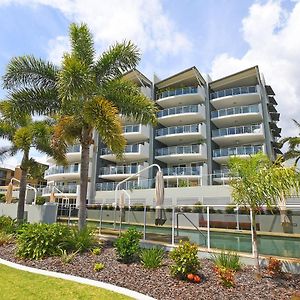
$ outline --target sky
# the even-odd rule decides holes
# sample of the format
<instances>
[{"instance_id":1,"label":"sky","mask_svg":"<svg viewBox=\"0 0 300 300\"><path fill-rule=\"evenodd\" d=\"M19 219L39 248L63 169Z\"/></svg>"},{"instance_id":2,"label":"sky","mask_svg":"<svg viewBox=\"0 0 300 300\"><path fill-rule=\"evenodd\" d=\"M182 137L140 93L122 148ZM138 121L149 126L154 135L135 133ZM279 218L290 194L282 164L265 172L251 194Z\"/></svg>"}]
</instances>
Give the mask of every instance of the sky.
<instances>
[{"instance_id":1,"label":"sky","mask_svg":"<svg viewBox=\"0 0 300 300\"><path fill-rule=\"evenodd\" d=\"M266 80L273 87L281 116L279 126L283 128L282 136L298 135L297 129L293 124L292 119L300 119L300 1L290 0L275 1L226 0L28 0L0 0L0 76L4 74L6 66L12 57L27 54L32 54L59 64L62 54L68 50L68 27L71 22L87 23L94 36L96 49L99 54L116 41L131 40L138 45L142 53L142 58L138 69L152 80L154 72L160 79L195 65L201 73L209 74L214 80L252 66L258 65ZM15 165L20 162L20 155L4 161L9 165ZM40 161L45 161L45 156L33 150L31 154ZM5 99L6 91L0 89L0 99Z\"/></svg>"}]
</instances>

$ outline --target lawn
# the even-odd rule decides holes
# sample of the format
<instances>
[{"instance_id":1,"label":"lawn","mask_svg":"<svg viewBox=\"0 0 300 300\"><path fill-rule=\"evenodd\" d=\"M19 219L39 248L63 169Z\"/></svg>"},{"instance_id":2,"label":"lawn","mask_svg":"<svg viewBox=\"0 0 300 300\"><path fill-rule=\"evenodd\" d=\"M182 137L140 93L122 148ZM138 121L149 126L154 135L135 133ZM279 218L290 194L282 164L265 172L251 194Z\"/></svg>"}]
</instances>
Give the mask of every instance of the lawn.
<instances>
[{"instance_id":1,"label":"lawn","mask_svg":"<svg viewBox=\"0 0 300 300\"><path fill-rule=\"evenodd\" d=\"M1 299L13 300L14 299L22 299L26 300L37 299L41 300L44 299L50 299L54 300L59 299L67 300L82 299L103 299L122 300L133 299L126 296L103 289L82 284L80 284L65 280L48 277L18 270L1 265L0 266L0 283Z\"/></svg>"}]
</instances>

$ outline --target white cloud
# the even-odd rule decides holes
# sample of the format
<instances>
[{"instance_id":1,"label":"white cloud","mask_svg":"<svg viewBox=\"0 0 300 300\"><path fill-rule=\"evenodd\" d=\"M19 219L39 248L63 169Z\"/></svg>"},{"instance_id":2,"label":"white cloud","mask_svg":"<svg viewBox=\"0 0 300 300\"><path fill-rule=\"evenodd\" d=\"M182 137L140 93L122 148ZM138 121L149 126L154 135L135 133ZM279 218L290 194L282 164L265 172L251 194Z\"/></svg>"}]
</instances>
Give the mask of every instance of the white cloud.
<instances>
[{"instance_id":1,"label":"white cloud","mask_svg":"<svg viewBox=\"0 0 300 300\"><path fill-rule=\"evenodd\" d=\"M278 109L281 114L281 120L279 124L283 129L283 136L299 134L291 121L292 117L299 121L300 117L300 38L300 2L295 3L292 11L288 13L282 6L282 2L274 1L269 1L265 4L254 3L250 8L249 15L243 20L242 29L244 40L249 44L249 49L241 58L231 56L227 53L220 54L213 60L211 73L213 80L218 78L258 64L260 71L264 73L267 84L271 85L275 91L278 104ZM232 40L234 43L234 36Z\"/></svg>"}]
</instances>

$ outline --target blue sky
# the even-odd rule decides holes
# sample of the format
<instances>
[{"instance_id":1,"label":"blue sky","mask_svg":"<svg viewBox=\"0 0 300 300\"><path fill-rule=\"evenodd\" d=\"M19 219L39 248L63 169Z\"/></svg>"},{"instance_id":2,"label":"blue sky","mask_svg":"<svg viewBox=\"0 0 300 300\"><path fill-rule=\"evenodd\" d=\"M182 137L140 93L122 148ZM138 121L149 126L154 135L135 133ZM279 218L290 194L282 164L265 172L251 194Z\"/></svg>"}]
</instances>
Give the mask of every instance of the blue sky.
<instances>
[{"instance_id":1,"label":"blue sky","mask_svg":"<svg viewBox=\"0 0 300 300\"><path fill-rule=\"evenodd\" d=\"M115 41L130 39L137 43L143 54L139 69L152 79L154 71L161 78L194 65L203 73L209 73L214 79L257 64L264 73L267 82L271 84L276 93L282 118L281 124L284 135L298 134L291 124L291 117L299 120L300 110L300 45L299 41L300 31L300 2L287 0L277 1L223 0L147 0L84 0L0 0L0 75L4 73L5 68L11 57L26 54L32 54L58 63L63 52L68 49L67 36L69 22L86 22L94 34L96 47L100 53ZM13 164L19 161L19 156L7 162ZM0 97L5 99L5 91L0 90ZM34 151L34 156L41 156Z\"/></svg>"}]
</instances>

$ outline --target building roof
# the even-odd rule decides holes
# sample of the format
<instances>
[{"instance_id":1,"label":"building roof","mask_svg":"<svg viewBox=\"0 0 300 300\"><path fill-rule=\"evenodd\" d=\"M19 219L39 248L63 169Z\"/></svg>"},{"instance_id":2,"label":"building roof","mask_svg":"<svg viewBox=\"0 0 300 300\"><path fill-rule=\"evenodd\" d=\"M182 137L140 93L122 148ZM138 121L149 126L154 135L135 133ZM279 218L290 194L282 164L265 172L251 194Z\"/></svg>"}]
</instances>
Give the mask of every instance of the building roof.
<instances>
[{"instance_id":1,"label":"building roof","mask_svg":"<svg viewBox=\"0 0 300 300\"><path fill-rule=\"evenodd\" d=\"M128 80L135 82L139 85L150 86L152 85L152 82L142 73L138 70L137 69L133 69L123 74L123 77L127 79Z\"/></svg>"}]
</instances>

